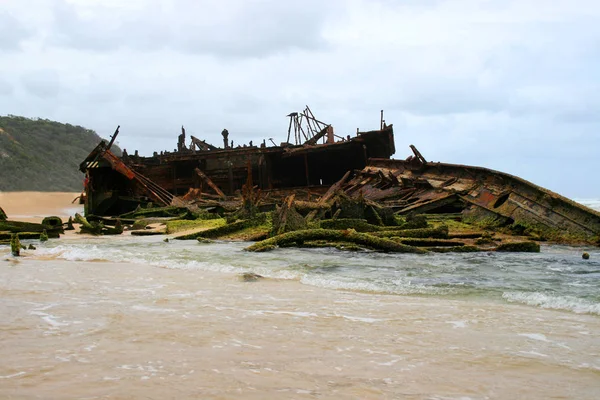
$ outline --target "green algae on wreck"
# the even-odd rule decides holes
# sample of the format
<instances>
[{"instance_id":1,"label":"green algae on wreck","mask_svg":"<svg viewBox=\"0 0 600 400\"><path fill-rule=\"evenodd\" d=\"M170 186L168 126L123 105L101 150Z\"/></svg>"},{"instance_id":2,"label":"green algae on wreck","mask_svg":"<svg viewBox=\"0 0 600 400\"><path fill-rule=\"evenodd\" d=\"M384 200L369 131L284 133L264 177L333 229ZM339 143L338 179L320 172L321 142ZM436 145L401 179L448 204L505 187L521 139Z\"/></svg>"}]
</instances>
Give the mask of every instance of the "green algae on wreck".
<instances>
[{"instance_id":1,"label":"green algae on wreck","mask_svg":"<svg viewBox=\"0 0 600 400\"><path fill-rule=\"evenodd\" d=\"M276 246L294 243L304 243L305 241L320 240L326 240L332 242L348 242L364 246L373 249L387 252L410 253L425 253L428 251L415 247L401 244L389 239L376 237L372 235L364 233L359 233L353 230L347 230L343 231L324 229L311 229L307 230L295 231L282 234L254 244L246 248L247 251L264 251L268 249L272 249Z\"/></svg>"},{"instance_id":2,"label":"green algae on wreck","mask_svg":"<svg viewBox=\"0 0 600 400\"><path fill-rule=\"evenodd\" d=\"M540 253L540 246L538 243L531 241L526 241L524 242L514 242L504 243L498 246L495 250L499 252L533 252Z\"/></svg>"}]
</instances>

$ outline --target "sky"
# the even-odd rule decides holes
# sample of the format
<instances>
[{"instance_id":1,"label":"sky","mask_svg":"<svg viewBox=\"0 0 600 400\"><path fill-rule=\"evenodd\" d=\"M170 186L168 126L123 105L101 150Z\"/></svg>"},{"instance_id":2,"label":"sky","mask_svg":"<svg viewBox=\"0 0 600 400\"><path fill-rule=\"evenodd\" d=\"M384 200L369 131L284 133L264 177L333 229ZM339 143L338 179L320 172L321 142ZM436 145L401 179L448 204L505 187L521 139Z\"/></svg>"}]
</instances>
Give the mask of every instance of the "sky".
<instances>
[{"instance_id":1,"label":"sky","mask_svg":"<svg viewBox=\"0 0 600 400\"><path fill-rule=\"evenodd\" d=\"M394 125L397 159L403 159L412 154L408 146L413 143L427 160L481 166L513 174L571 198L600 198L600 0L305 0L298 2L275 0L0 0L0 113L55 120L88 127L107 139L119 124L121 128L117 143L131 154L137 148L142 156L175 148L182 124L190 134L221 147L224 127L236 145L272 138L277 143L287 140L288 113L310 107L317 118L332 125L339 136L378 128L382 108L386 122Z\"/></svg>"}]
</instances>

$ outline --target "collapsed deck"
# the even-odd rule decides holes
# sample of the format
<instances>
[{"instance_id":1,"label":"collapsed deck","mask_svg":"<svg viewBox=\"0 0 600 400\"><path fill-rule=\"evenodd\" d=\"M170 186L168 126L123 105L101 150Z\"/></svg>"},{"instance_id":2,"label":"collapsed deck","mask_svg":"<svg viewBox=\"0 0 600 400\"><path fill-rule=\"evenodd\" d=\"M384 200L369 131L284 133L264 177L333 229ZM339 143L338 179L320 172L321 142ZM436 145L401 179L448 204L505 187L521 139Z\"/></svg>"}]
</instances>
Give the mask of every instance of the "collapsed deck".
<instances>
[{"instance_id":1,"label":"collapsed deck","mask_svg":"<svg viewBox=\"0 0 600 400\"><path fill-rule=\"evenodd\" d=\"M522 228L532 227L569 234L585 238L598 237L600 233L600 213L553 192L518 177L498 171L479 167L435 162L427 162L412 145L415 155L405 160L372 159L367 167L355 173L353 177L340 185L341 189L352 197L360 196L391 208L399 215L416 214L457 213L463 221L484 222L491 225L504 226L520 224Z\"/></svg>"}]
</instances>

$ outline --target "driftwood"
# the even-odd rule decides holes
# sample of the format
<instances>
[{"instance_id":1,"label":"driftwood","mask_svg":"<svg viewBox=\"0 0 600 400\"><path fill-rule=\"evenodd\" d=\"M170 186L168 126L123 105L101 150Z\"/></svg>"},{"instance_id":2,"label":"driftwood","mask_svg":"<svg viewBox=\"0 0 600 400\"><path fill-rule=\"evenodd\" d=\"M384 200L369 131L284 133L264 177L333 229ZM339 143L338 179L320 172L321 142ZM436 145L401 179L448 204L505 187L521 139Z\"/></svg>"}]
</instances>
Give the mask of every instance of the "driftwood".
<instances>
[{"instance_id":1,"label":"driftwood","mask_svg":"<svg viewBox=\"0 0 600 400\"><path fill-rule=\"evenodd\" d=\"M244 250L256 252L272 250L277 246L295 243L302 243L306 241L325 240L332 242L348 242L360 245L376 250L388 252L409 253L424 253L427 251L416 247L404 245L389 239L375 237L371 235L350 230L345 231L324 229L310 229L285 233L249 246Z\"/></svg>"}]
</instances>

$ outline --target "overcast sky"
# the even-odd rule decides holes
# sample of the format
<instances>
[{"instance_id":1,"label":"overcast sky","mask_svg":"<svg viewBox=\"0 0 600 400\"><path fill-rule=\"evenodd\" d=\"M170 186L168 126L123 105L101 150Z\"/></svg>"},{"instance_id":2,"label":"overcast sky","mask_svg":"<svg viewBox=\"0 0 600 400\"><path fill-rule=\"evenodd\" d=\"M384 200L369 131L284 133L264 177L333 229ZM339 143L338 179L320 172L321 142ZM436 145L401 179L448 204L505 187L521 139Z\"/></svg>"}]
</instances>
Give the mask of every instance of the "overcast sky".
<instances>
[{"instance_id":1,"label":"overcast sky","mask_svg":"<svg viewBox=\"0 0 600 400\"><path fill-rule=\"evenodd\" d=\"M338 134L353 134L358 126L362 130L378 129L380 109L384 109L386 122L395 124L396 158L406 158L413 143L428 160L483 166L511 173L567 196L579 198L600 197L600 0L305 0L301 1L267 0L0 0L0 115L11 114L45 118L85 126L107 138L120 123L119 145L132 153L136 148L144 155L175 148L182 123L189 134L222 146L221 129L227 128L236 145L271 138L278 143L286 139L289 113L310 106L317 118L332 124Z\"/></svg>"}]
</instances>

